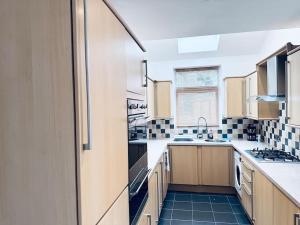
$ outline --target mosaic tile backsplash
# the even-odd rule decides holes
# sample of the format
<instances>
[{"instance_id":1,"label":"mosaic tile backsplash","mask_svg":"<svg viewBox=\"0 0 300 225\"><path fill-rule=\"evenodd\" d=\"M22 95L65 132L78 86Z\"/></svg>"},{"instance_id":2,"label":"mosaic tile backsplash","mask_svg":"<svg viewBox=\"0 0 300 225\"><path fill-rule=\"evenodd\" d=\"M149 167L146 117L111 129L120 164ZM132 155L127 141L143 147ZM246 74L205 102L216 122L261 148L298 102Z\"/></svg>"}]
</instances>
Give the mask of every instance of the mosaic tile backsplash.
<instances>
[{"instance_id":1,"label":"mosaic tile backsplash","mask_svg":"<svg viewBox=\"0 0 300 225\"><path fill-rule=\"evenodd\" d=\"M292 126L286 125L288 124L286 116L286 104L285 102L281 102L279 108L279 120L269 120L261 121L259 122L260 132L265 138L265 142L270 144L273 147L277 149L281 149L291 153L300 157L299 143L300 141L300 128L290 127Z\"/></svg>"},{"instance_id":2,"label":"mosaic tile backsplash","mask_svg":"<svg viewBox=\"0 0 300 225\"><path fill-rule=\"evenodd\" d=\"M184 134L193 135L196 139L197 135L197 126L193 127L182 128L182 127L177 128L174 123L174 119L162 119L160 120L153 120L148 123L148 136L150 139L154 139L171 138L178 134ZM235 138L243 139L247 139L247 126L250 124L257 124L257 121L245 118L235 119L230 118L222 119L222 124L221 128L208 128L209 132L211 129L215 138L222 138L237 139ZM204 139L208 138L207 137L207 133L203 132L204 134ZM206 128L202 127L204 126L200 126L200 131Z\"/></svg>"}]
</instances>

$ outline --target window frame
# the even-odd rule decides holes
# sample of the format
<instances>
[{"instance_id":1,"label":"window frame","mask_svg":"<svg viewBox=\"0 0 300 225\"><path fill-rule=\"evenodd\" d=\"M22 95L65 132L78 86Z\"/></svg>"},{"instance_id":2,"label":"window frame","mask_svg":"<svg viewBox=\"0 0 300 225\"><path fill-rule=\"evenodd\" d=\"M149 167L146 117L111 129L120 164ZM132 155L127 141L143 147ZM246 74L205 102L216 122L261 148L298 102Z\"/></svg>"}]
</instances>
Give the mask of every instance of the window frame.
<instances>
[{"instance_id":1,"label":"window frame","mask_svg":"<svg viewBox=\"0 0 300 225\"><path fill-rule=\"evenodd\" d=\"M216 124L209 124L208 127L213 128L218 128L219 126L220 113L219 104L220 99L219 96L219 75L218 78L218 85L216 86L208 86L188 87L177 87L176 85L176 126L180 128L187 127L197 127L198 125L196 121L195 120L196 125L181 125L179 121L178 120L178 95L181 93L204 93L211 92L216 93L216 116L217 116L216 120ZM175 75L176 77L176 72L183 72L196 71L215 70L219 71L219 67L215 66L211 66L213 67L205 67L185 68L175 69Z\"/></svg>"}]
</instances>

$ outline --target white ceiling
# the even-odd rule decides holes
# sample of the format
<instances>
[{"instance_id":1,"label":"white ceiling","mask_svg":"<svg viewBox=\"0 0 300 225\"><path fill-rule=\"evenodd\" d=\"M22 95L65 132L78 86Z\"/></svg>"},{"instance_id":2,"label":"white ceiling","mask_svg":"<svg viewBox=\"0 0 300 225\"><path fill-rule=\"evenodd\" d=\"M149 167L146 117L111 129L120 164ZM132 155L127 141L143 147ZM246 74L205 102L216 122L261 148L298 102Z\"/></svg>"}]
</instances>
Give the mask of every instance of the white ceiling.
<instances>
[{"instance_id":1,"label":"white ceiling","mask_svg":"<svg viewBox=\"0 0 300 225\"><path fill-rule=\"evenodd\" d=\"M220 35L219 47L217 51L211 52L192 53L184 54L178 54L178 50L177 39L170 39L158 40L144 41L144 45L147 50L147 59L154 61L181 60L180 59L204 58L217 57L231 56L248 55L254 55L260 52L262 45L264 44L265 38L268 32L266 31L259 31L257 32L249 32L228 34L224 34Z\"/></svg>"},{"instance_id":2,"label":"white ceiling","mask_svg":"<svg viewBox=\"0 0 300 225\"><path fill-rule=\"evenodd\" d=\"M109 0L112 4L141 41L150 40L169 39L183 37L187 37L216 34L233 33L289 28L300 26L300 0L203 0Z\"/></svg>"}]
</instances>

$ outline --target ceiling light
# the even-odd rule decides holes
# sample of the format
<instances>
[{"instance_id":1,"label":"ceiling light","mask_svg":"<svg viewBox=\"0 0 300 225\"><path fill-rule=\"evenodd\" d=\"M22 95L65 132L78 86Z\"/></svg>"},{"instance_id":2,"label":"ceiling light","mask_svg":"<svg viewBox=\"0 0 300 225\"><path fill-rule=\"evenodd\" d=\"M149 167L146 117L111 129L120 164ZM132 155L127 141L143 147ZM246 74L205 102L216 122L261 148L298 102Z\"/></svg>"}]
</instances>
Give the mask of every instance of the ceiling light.
<instances>
[{"instance_id":1,"label":"ceiling light","mask_svg":"<svg viewBox=\"0 0 300 225\"><path fill-rule=\"evenodd\" d=\"M208 36L203 36L193 37L181 38L177 39L178 43L178 52L179 54L190 53L203 52L216 51L218 50L220 35L210 35Z\"/></svg>"}]
</instances>

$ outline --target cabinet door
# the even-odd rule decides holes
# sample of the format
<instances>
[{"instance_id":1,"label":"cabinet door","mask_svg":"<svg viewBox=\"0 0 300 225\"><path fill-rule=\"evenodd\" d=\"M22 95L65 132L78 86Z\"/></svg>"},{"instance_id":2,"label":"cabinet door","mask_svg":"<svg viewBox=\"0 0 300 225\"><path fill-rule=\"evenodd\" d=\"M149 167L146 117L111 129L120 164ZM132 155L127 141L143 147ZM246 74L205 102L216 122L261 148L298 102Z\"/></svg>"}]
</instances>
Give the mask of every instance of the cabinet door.
<instances>
[{"instance_id":1,"label":"cabinet door","mask_svg":"<svg viewBox=\"0 0 300 225\"><path fill-rule=\"evenodd\" d=\"M178 184L197 185L198 183L198 178L197 157L197 146L172 146L170 147L171 157L171 183L174 184Z\"/></svg>"},{"instance_id":2,"label":"cabinet door","mask_svg":"<svg viewBox=\"0 0 300 225\"><path fill-rule=\"evenodd\" d=\"M72 50L71 1L60 0L24 1L1 0L0 17L1 37L0 48L1 54L0 59L0 101L1 105L0 130L1 153L0 160L0 225L6 225L77 225L77 197L75 127L73 76Z\"/></svg>"},{"instance_id":3,"label":"cabinet door","mask_svg":"<svg viewBox=\"0 0 300 225\"><path fill-rule=\"evenodd\" d=\"M145 66L143 62L143 52L140 48L128 33L126 33L126 64L127 86L127 91L137 94L141 95L145 95L145 87L143 87L144 80L145 78L144 69L143 69ZM119 65L114 65L117 66Z\"/></svg>"},{"instance_id":4,"label":"cabinet door","mask_svg":"<svg viewBox=\"0 0 300 225\"><path fill-rule=\"evenodd\" d=\"M147 94L147 105L148 113L147 111L149 119L154 119L155 115L155 95L154 82L152 80L148 79Z\"/></svg>"},{"instance_id":5,"label":"cabinet door","mask_svg":"<svg viewBox=\"0 0 300 225\"><path fill-rule=\"evenodd\" d=\"M128 195L128 191L127 187L114 204L103 218L98 224L101 225L121 225L119 224L125 225L129 225L129 202Z\"/></svg>"},{"instance_id":6,"label":"cabinet door","mask_svg":"<svg viewBox=\"0 0 300 225\"><path fill-rule=\"evenodd\" d=\"M163 182L163 202L166 197L167 193L170 180L170 172L168 171L167 164L168 163L167 160L167 154L169 153L165 152L163 156L163 165L162 169L163 168L162 172Z\"/></svg>"},{"instance_id":7,"label":"cabinet door","mask_svg":"<svg viewBox=\"0 0 300 225\"><path fill-rule=\"evenodd\" d=\"M258 96L257 76L257 73L255 72L249 76L249 84L250 102L250 108L249 106L250 113L250 117L255 119L258 118L258 103L255 98L256 97Z\"/></svg>"},{"instance_id":8,"label":"cabinet door","mask_svg":"<svg viewBox=\"0 0 300 225\"><path fill-rule=\"evenodd\" d=\"M256 169L254 179L254 216L255 224L258 225L274 225L273 220L273 184L263 175L258 171Z\"/></svg>"},{"instance_id":9,"label":"cabinet door","mask_svg":"<svg viewBox=\"0 0 300 225\"><path fill-rule=\"evenodd\" d=\"M295 225L294 222L294 218L295 214L299 213L300 211L298 207L292 202L279 190L275 187L274 188L274 221L273 219L274 223L273 225Z\"/></svg>"},{"instance_id":10,"label":"cabinet door","mask_svg":"<svg viewBox=\"0 0 300 225\"><path fill-rule=\"evenodd\" d=\"M244 101L244 78L227 78L225 81L225 117L243 117L244 115L244 106L245 102Z\"/></svg>"},{"instance_id":11,"label":"cabinet door","mask_svg":"<svg viewBox=\"0 0 300 225\"><path fill-rule=\"evenodd\" d=\"M150 208L150 203L149 198L145 206L143 211L140 216L139 221L138 220L137 225L152 225L152 221L151 214L149 214Z\"/></svg>"},{"instance_id":12,"label":"cabinet door","mask_svg":"<svg viewBox=\"0 0 300 225\"><path fill-rule=\"evenodd\" d=\"M207 146L202 146L201 150L201 167L199 167L199 172L201 172L202 182L201 184L206 185L226 186L230 186L231 180L230 182L231 176L230 177L231 165L230 166L231 159L231 150L229 147Z\"/></svg>"},{"instance_id":13,"label":"cabinet door","mask_svg":"<svg viewBox=\"0 0 300 225\"><path fill-rule=\"evenodd\" d=\"M160 118L168 118L172 117L171 108L171 81L157 81L159 82L155 82L155 117Z\"/></svg>"},{"instance_id":14,"label":"cabinet door","mask_svg":"<svg viewBox=\"0 0 300 225\"><path fill-rule=\"evenodd\" d=\"M300 80L300 51L299 51L289 56L288 57L288 91L287 89L288 95L287 111L288 123L290 124L299 126L300 124L300 116L299 118L300 110L300 90L299 86Z\"/></svg>"},{"instance_id":15,"label":"cabinet door","mask_svg":"<svg viewBox=\"0 0 300 225\"><path fill-rule=\"evenodd\" d=\"M90 91L92 123L92 147L90 151L81 151L80 158L80 176L81 206L82 224L85 225L96 224L97 222L112 205L128 184L128 154L127 131L127 120L126 85L124 72L126 68L125 58L126 54L125 47L126 31L117 19L102 1L95 0L91 0L87 2L87 19L88 43L89 49L88 53L89 59ZM117 142L115 137L118 137Z\"/></svg>"},{"instance_id":16,"label":"cabinet door","mask_svg":"<svg viewBox=\"0 0 300 225\"><path fill-rule=\"evenodd\" d=\"M163 204L163 184L162 167L162 157L160 161L157 165L155 170L155 174L157 181L157 201L158 215L160 214Z\"/></svg>"},{"instance_id":17,"label":"cabinet door","mask_svg":"<svg viewBox=\"0 0 300 225\"><path fill-rule=\"evenodd\" d=\"M158 181L157 174L153 173L149 180L149 199L148 197L149 206L147 214L151 215L151 225L157 225L157 223L159 215L158 210L159 210L158 203Z\"/></svg>"}]
</instances>

